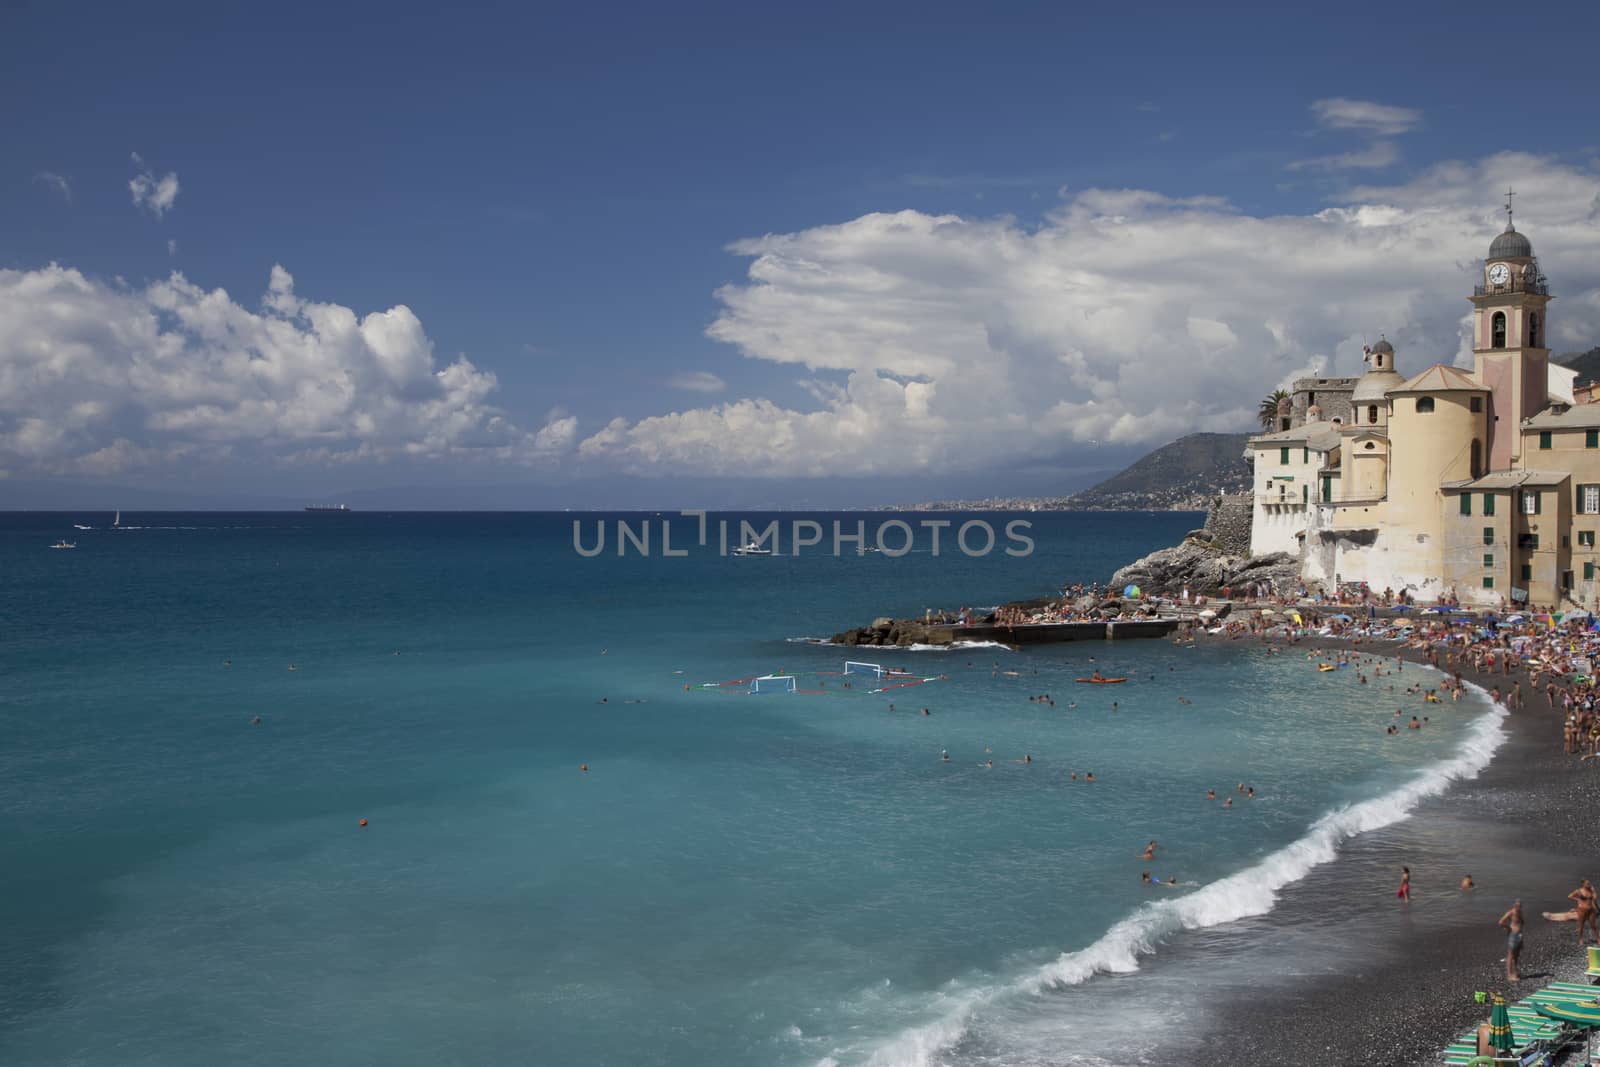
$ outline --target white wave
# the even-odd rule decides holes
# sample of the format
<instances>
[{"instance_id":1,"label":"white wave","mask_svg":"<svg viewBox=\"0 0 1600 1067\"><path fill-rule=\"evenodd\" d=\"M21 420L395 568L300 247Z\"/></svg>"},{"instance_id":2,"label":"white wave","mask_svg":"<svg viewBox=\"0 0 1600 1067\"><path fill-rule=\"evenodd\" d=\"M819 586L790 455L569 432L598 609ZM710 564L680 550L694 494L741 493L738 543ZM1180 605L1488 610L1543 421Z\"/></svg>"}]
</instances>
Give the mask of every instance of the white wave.
<instances>
[{"instance_id":1,"label":"white wave","mask_svg":"<svg viewBox=\"0 0 1600 1067\"><path fill-rule=\"evenodd\" d=\"M1284 888L1306 877L1315 868L1334 860L1343 841L1405 820L1421 800L1443 793L1453 782L1474 778L1486 767L1508 736L1503 725L1508 710L1492 703L1489 711L1470 726L1452 757L1423 769L1407 783L1383 795L1330 812L1313 824L1305 835L1254 865L1183 896L1144 904L1086 948L1061 954L1057 959L1009 983L975 990L952 1001L934 1021L904 1030L871 1052L868 1067L929 1067L964 1034L975 1011L1007 995L1031 996L1082 983L1097 975L1137 972L1140 957L1152 954L1163 941L1184 931L1213 927L1270 912ZM1466 683L1487 701L1488 695L1481 687Z\"/></svg>"},{"instance_id":2,"label":"white wave","mask_svg":"<svg viewBox=\"0 0 1600 1067\"><path fill-rule=\"evenodd\" d=\"M1013 651L1012 646L996 641L980 640L982 641L957 641L947 645L917 643L907 646L902 646L893 650L898 651L927 652L946 652L967 650L983 648L996 648Z\"/></svg>"}]
</instances>

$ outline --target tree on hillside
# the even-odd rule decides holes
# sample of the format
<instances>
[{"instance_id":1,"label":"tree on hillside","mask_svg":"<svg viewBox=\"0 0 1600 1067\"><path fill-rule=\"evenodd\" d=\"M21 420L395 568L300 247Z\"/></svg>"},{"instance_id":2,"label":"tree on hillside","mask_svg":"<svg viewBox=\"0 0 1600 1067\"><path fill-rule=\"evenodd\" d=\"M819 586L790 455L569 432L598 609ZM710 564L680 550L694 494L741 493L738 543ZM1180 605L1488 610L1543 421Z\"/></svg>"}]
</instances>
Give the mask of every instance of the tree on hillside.
<instances>
[{"instance_id":1,"label":"tree on hillside","mask_svg":"<svg viewBox=\"0 0 1600 1067\"><path fill-rule=\"evenodd\" d=\"M1291 395L1280 387L1269 394L1261 401L1258 411L1258 420L1265 431L1270 432L1276 428L1280 401L1284 400Z\"/></svg>"}]
</instances>

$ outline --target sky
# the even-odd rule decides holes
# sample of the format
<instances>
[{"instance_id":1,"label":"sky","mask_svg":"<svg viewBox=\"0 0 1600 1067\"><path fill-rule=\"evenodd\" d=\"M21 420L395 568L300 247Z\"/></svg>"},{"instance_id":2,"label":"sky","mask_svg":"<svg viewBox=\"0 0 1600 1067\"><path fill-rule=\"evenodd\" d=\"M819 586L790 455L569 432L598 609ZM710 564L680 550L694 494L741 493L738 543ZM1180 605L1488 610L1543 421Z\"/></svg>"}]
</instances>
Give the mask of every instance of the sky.
<instances>
[{"instance_id":1,"label":"sky","mask_svg":"<svg viewBox=\"0 0 1600 1067\"><path fill-rule=\"evenodd\" d=\"M1516 214L1557 294L1548 325L1556 352L1600 345L1600 74L1592 60L1600 4L1337 4L1302 12L1287 4L460 4L91 5L10 0L0 12L0 504L100 499L111 485L207 502L347 499L422 506L829 506L1071 492L1187 431L1247 429L1262 394L1305 373L1360 374L1362 345L1387 335L1402 373L1469 359L1465 302L1514 186Z\"/></svg>"}]
</instances>

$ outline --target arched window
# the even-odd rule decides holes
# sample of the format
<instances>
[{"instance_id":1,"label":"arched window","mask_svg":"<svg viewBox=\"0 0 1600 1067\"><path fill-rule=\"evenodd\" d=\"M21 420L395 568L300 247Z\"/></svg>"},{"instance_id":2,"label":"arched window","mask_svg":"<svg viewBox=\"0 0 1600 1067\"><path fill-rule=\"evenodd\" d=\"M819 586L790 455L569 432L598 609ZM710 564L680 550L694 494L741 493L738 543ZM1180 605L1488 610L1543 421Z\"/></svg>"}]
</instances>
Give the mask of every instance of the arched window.
<instances>
[{"instance_id":1,"label":"arched window","mask_svg":"<svg viewBox=\"0 0 1600 1067\"><path fill-rule=\"evenodd\" d=\"M1416 405L1416 409L1417 413L1432 413L1435 409L1435 405L1434 398L1427 396L1417 398Z\"/></svg>"},{"instance_id":2,"label":"arched window","mask_svg":"<svg viewBox=\"0 0 1600 1067\"><path fill-rule=\"evenodd\" d=\"M1496 312L1492 319L1492 340L1491 347L1498 349L1504 348L1506 340L1506 317L1504 312Z\"/></svg>"},{"instance_id":3,"label":"arched window","mask_svg":"<svg viewBox=\"0 0 1600 1067\"><path fill-rule=\"evenodd\" d=\"M1541 347L1539 336L1539 322L1537 313L1530 313L1528 317L1528 342L1530 347Z\"/></svg>"},{"instance_id":4,"label":"arched window","mask_svg":"<svg viewBox=\"0 0 1600 1067\"><path fill-rule=\"evenodd\" d=\"M1482 477L1482 445L1480 440L1474 439L1471 443L1470 465L1471 477L1475 479Z\"/></svg>"},{"instance_id":5,"label":"arched window","mask_svg":"<svg viewBox=\"0 0 1600 1067\"><path fill-rule=\"evenodd\" d=\"M1377 405L1369 405L1367 418L1369 424L1375 424L1377 421L1378 410Z\"/></svg>"}]
</instances>

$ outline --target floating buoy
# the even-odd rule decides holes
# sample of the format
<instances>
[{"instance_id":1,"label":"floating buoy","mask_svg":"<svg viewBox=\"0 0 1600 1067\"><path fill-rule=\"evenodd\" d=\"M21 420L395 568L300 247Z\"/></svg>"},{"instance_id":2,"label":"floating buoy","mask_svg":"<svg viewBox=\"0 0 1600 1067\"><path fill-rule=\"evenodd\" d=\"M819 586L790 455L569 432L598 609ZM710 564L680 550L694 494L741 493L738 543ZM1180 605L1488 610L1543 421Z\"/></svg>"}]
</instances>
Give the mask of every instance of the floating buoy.
<instances>
[{"instance_id":1,"label":"floating buoy","mask_svg":"<svg viewBox=\"0 0 1600 1067\"><path fill-rule=\"evenodd\" d=\"M362 828L366 828L368 825L368 820L364 818L361 818L358 825Z\"/></svg>"},{"instance_id":2,"label":"floating buoy","mask_svg":"<svg viewBox=\"0 0 1600 1067\"><path fill-rule=\"evenodd\" d=\"M580 770L585 773L589 770L588 765L585 763L581 765Z\"/></svg>"}]
</instances>

